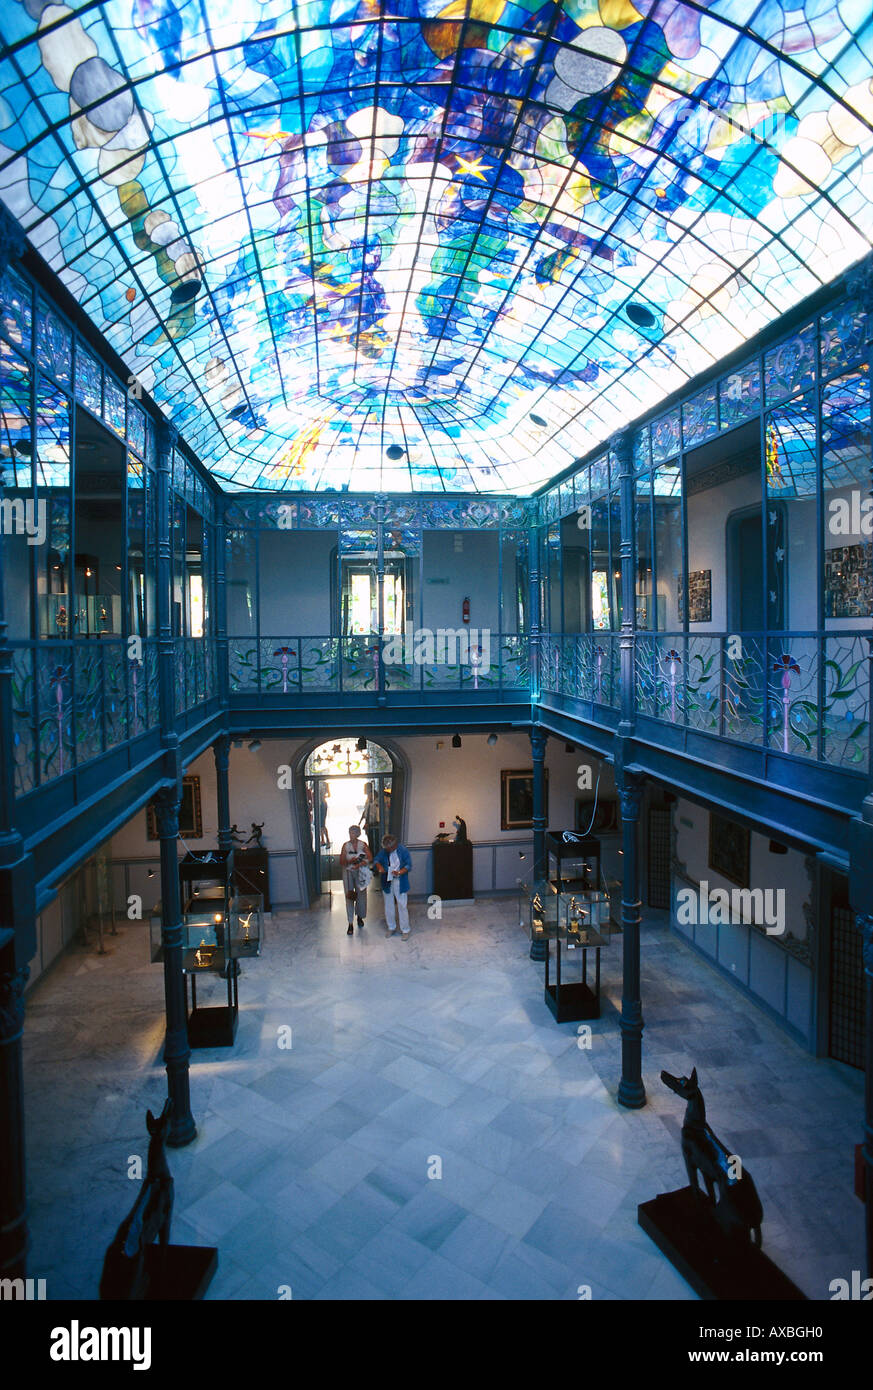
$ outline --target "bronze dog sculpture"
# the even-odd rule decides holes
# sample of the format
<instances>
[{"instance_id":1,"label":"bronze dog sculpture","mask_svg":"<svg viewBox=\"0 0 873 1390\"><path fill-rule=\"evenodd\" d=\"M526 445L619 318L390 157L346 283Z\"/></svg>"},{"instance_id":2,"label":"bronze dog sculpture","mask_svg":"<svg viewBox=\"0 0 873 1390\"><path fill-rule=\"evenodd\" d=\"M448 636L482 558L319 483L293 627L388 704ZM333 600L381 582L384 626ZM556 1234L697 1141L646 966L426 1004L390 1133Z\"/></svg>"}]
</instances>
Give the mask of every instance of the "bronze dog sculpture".
<instances>
[{"instance_id":1,"label":"bronze dog sculpture","mask_svg":"<svg viewBox=\"0 0 873 1390\"><path fill-rule=\"evenodd\" d=\"M707 1197L713 1208L715 1216L728 1239L742 1243L752 1242L760 1249L763 1211L752 1177L744 1171L734 1175L735 1159L706 1122L705 1106L694 1067L690 1077L678 1078L665 1071L661 1071L661 1079L671 1090L687 1102L681 1137L682 1152L692 1191L702 1198L698 1176L703 1178Z\"/></svg>"},{"instance_id":2,"label":"bronze dog sculpture","mask_svg":"<svg viewBox=\"0 0 873 1390\"><path fill-rule=\"evenodd\" d=\"M165 1143L170 1121L171 1102L168 1098L158 1119L148 1110L146 1119L150 1138L145 1179L131 1211L121 1224L106 1253L100 1285L100 1300L136 1301L144 1299L147 1291L146 1252L155 1240L159 1240L163 1259L168 1246L174 1195L174 1182L166 1158Z\"/></svg>"}]
</instances>

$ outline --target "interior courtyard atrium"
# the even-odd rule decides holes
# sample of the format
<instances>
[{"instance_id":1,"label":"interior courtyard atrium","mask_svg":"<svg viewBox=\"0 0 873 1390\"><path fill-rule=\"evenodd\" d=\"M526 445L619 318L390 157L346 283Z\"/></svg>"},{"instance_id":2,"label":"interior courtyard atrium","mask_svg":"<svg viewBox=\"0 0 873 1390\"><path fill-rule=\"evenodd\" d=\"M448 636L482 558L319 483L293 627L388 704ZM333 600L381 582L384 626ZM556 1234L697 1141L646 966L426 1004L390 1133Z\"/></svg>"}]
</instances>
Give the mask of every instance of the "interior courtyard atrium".
<instances>
[{"instance_id":1,"label":"interior courtyard atrium","mask_svg":"<svg viewBox=\"0 0 873 1390\"><path fill-rule=\"evenodd\" d=\"M1 1297L69 1304L78 1319L101 1301L705 1301L873 1299L873 519L870 376L873 335L873 10L865 0L1 0L0 11L0 1280Z\"/></svg>"}]
</instances>

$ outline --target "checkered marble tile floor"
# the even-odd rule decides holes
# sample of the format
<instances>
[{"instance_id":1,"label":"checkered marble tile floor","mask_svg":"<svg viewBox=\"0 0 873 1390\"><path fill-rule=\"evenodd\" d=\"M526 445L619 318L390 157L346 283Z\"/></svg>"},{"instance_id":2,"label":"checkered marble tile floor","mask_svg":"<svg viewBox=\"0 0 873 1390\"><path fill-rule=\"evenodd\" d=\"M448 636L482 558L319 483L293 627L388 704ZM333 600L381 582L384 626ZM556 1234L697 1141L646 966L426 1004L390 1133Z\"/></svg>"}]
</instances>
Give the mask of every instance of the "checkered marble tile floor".
<instances>
[{"instance_id":1,"label":"checkered marble tile floor","mask_svg":"<svg viewBox=\"0 0 873 1390\"><path fill-rule=\"evenodd\" d=\"M712 1128L745 1160L763 1200L763 1248L813 1299L827 1298L829 1281L863 1267L863 1208L852 1192L853 1146L861 1137L862 1077L837 1064L811 1058L653 917L643 932L644 1078L650 1102L636 1113L619 1107L621 940L603 955L603 1012L585 1049L573 1024L557 1025L543 1000L542 967L531 962L515 901L484 900L428 921L424 904L413 904L411 940L388 939L376 918L349 938L340 897L329 906L273 917L261 959L243 963L236 1047L192 1053L191 1089L198 1139L168 1156L176 1183L173 1240L219 1246L219 1266L209 1299L306 1299L577 1299L584 1288L600 1299L688 1299L696 1296L636 1224L637 1203L686 1183L678 1141L684 1105L658 1080L661 1067L680 1074L697 1065ZM162 970L149 963L146 925L124 924L103 957L83 948L71 950L29 994L24 1040L31 1244L29 1274L47 1278L48 1298L95 1298L105 1248L134 1197L129 1158L146 1152L145 1109L162 1105Z\"/></svg>"}]
</instances>

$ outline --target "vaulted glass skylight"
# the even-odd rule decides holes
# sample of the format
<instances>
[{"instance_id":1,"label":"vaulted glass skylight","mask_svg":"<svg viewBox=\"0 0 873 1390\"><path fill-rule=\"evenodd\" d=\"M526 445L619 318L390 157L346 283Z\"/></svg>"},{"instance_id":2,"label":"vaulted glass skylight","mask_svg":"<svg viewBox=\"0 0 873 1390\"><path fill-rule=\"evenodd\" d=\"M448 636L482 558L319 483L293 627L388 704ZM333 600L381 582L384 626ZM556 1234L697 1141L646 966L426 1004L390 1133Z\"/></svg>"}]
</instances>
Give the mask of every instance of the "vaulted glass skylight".
<instances>
[{"instance_id":1,"label":"vaulted glass skylight","mask_svg":"<svg viewBox=\"0 0 873 1390\"><path fill-rule=\"evenodd\" d=\"M58 6L38 0L3 0L0 78L0 193L37 247L212 472L230 488L391 490L434 489L528 492L729 351L867 252L873 227L873 21L868 0L725 0L712 4L662 0L569 0L561 6L525 0L373 0L300 3L236 0L138 0Z\"/></svg>"}]
</instances>

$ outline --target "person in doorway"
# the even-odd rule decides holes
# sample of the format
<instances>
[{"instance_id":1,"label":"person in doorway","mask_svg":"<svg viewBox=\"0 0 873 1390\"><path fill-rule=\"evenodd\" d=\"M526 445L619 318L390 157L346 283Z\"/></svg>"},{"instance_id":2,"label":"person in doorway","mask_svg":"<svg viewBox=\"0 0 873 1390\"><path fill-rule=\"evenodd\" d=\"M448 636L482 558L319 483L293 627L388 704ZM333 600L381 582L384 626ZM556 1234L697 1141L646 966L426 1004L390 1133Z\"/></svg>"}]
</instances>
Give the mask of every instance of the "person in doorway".
<instances>
[{"instance_id":1,"label":"person in doorway","mask_svg":"<svg viewBox=\"0 0 873 1390\"><path fill-rule=\"evenodd\" d=\"M367 913L367 888L360 885L360 869L371 864L373 858L371 850L360 834L360 827L356 823L348 828L349 839L343 844L340 854L340 863L347 911L348 925L347 934L353 934L353 919L356 913L358 928L363 928Z\"/></svg>"},{"instance_id":2,"label":"person in doorway","mask_svg":"<svg viewBox=\"0 0 873 1390\"><path fill-rule=\"evenodd\" d=\"M373 783L368 781L364 785L365 800L359 820L359 824L364 831L371 845L379 843L379 798Z\"/></svg>"},{"instance_id":3,"label":"person in doorway","mask_svg":"<svg viewBox=\"0 0 873 1390\"><path fill-rule=\"evenodd\" d=\"M329 809L330 790L327 781L323 781L321 785L320 798L321 829L320 838L320 842L322 846L330 847L330 838L327 826L327 820Z\"/></svg>"},{"instance_id":4,"label":"person in doorway","mask_svg":"<svg viewBox=\"0 0 873 1390\"><path fill-rule=\"evenodd\" d=\"M408 912L408 893L409 875L412 865L410 852L405 846L399 843L396 836L389 834L382 838L382 847L373 862L382 874L382 884L387 930L387 936L393 934L399 921L401 937L404 941L408 939L410 932Z\"/></svg>"}]
</instances>

